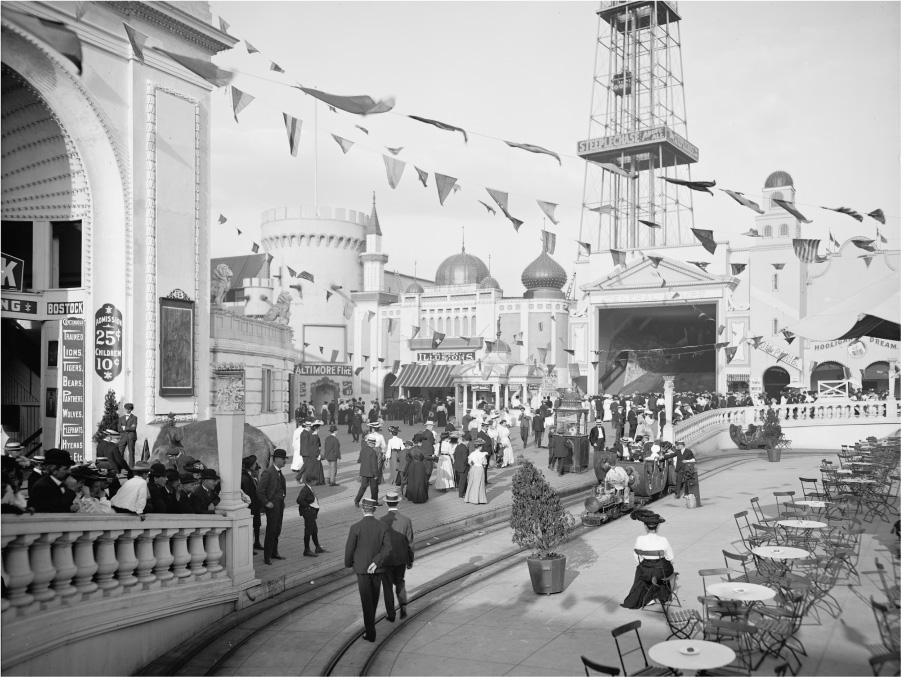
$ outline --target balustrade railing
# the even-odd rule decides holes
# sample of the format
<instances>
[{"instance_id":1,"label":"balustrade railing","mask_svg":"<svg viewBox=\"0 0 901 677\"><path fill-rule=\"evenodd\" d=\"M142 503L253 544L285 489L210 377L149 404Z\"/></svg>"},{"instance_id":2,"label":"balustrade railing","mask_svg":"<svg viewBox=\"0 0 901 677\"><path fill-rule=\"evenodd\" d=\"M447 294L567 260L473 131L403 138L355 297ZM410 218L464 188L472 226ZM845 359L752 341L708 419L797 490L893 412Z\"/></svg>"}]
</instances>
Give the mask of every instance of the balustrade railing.
<instances>
[{"instance_id":1,"label":"balustrade railing","mask_svg":"<svg viewBox=\"0 0 901 677\"><path fill-rule=\"evenodd\" d=\"M91 515L36 514L32 515L3 515L1 532L3 572L2 623L33 616L41 612L111 597L127 598L141 592L229 578L224 559L224 541L233 521L221 516L178 515L148 516L145 520L123 515Z\"/></svg>"}]
</instances>

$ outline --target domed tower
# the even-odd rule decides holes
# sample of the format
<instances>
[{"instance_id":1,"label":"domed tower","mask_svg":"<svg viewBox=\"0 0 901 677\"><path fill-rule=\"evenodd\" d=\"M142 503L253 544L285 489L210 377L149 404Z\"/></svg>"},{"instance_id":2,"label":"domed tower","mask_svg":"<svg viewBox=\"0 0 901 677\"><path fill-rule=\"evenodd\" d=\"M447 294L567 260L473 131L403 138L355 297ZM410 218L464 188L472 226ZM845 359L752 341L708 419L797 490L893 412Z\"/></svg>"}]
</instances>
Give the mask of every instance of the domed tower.
<instances>
[{"instance_id":1,"label":"domed tower","mask_svg":"<svg viewBox=\"0 0 901 677\"><path fill-rule=\"evenodd\" d=\"M272 272L281 275L281 286L286 290L293 284L300 288L302 300L292 291L294 299L290 322L293 329L295 346L299 348L306 342L313 347L323 346L339 350L339 362L346 361L345 351L350 339L345 333L345 302L341 295L364 288L360 254L366 250L367 239L380 239L380 228L371 229L372 216L356 210L328 206L306 207L286 207L274 208L263 212L261 219L261 243L264 250L273 256ZM314 282L291 279L288 266L297 273L306 272L313 276ZM308 358L319 359L319 350L306 353ZM332 290L332 285L340 289L327 300L326 292ZM310 318L315 318L316 326L309 324Z\"/></svg>"},{"instance_id":2,"label":"domed tower","mask_svg":"<svg viewBox=\"0 0 901 677\"><path fill-rule=\"evenodd\" d=\"M452 255L444 260L437 269L435 282L436 286L445 286L469 284L478 284L490 275L487 265L479 258L466 252L464 245L460 253Z\"/></svg>"},{"instance_id":3,"label":"domed tower","mask_svg":"<svg viewBox=\"0 0 901 677\"><path fill-rule=\"evenodd\" d=\"M540 255L525 268L521 276L521 280L525 288L524 298L548 298L563 299L564 295L562 290L568 279L565 269L549 255L547 251L543 251Z\"/></svg>"},{"instance_id":4,"label":"domed tower","mask_svg":"<svg viewBox=\"0 0 901 677\"><path fill-rule=\"evenodd\" d=\"M763 201L761 208L765 210L764 214L757 217L755 227L764 239L777 238L793 238L800 237L800 225L790 213L774 202L774 199L780 199L790 203L795 203L795 190L792 177L787 171L778 170L773 172L766 178L762 193Z\"/></svg>"}]
</instances>

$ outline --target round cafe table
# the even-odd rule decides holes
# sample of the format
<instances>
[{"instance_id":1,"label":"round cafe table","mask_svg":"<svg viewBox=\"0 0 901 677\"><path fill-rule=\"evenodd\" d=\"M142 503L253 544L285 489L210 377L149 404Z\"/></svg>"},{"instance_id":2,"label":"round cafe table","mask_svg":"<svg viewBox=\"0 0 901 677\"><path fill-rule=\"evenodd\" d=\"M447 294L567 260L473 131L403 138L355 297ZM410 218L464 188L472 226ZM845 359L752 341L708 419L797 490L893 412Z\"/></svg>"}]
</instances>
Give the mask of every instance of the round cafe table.
<instances>
[{"instance_id":1,"label":"round cafe table","mask_svg":"<svg viewBox=\"0 0 901 677\"><path fill-rule=\"evenodd\" d=\"M817 521L801 519L790 519L788 520L783 520L776 522L780 526L795 529L803 529L807 530L816 529L822 529L827 528L828 524Z\"/></svg>"},{"instance_id":2,"label":"round cafe table","mask_svg":"<svg viewBox=\"0 0 901 677\"><path fill-rule=\"evenodd\" d=\"M837 469L839 470L835 470L836 474L845 475L852 475L853 471L849 469Z\"/></svg>"},{"instance_id":3,"label":"round cafe table","mask_svg":"<svg viewBox=\"0 0 901 677\"><path fill-rule=\"evenodd\" d=\"M810 499L806 500L798 500L793 503L804 506L809 508L818 509L822 509L826 508L829 502L827 501L815 500Z\"/></svg>"},{"instance_id":4,"label":"round cafe table","mask_svg":"<svg viewBox=\"0 0 901 677\"><path fill-rule=\"evenodd\" d=\"M807 558L811 556L810 552L801 548L782 546L757 546L751 550L755 555L770 559L786 560Z\"/></svg>"},{"instance_id":5,"label":"round cafe table","mask_svg":"<svg viewBox=\"0 0 901 677\"><path fill-rule=\"evenodd\" d=\"M843 478L838 482L845 484L875 484L876 480L863 477L852 477L850 478Z\"/></svg>"},{"instance_id":6,"label":"round cafe table","mask_svg":"<svg viewBox=\"0 0 901 677\"><path fill-rule=\"evenodd\" d=\"M706 588L708 593L717 597L722 600L749 602L757 602L769 600L775 597L776 591L763 585L739 582L723 582L710 585Z\"/></svg>"},{"instance_id":7,"label":"round cafe table","mask_svg":"<svg viewBox=\"0 0 901 677\"><path fill-rule=\"evenodd\" d=\"M727 665L735 660L736 654L731 648L714 642L702 640L684 640L678 639L662 642L651 646L648 651L649 657L655 662L670 668L693 671L713 669Z\"/></svg>"}]
</instances>

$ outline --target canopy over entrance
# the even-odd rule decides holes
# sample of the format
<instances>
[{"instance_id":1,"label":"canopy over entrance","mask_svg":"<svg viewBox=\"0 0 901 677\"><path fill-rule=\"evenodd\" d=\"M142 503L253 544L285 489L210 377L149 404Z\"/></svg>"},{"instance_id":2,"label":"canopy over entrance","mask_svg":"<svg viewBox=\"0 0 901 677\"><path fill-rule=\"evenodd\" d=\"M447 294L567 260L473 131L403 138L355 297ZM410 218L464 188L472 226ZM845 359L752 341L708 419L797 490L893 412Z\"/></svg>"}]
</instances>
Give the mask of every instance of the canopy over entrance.
<instances>
[{"instance_id":1,"label":"canopy over entrance","mask_svg":"<svg viewBox=\"0 0 901 677\"><path fill-rule=\"evenodd\" d=\"M400 375L391 386L399 388L449 388L453 387L452 374L455 365L445 364L410 364L405 366Z\"/></svg>"}]
</instances>

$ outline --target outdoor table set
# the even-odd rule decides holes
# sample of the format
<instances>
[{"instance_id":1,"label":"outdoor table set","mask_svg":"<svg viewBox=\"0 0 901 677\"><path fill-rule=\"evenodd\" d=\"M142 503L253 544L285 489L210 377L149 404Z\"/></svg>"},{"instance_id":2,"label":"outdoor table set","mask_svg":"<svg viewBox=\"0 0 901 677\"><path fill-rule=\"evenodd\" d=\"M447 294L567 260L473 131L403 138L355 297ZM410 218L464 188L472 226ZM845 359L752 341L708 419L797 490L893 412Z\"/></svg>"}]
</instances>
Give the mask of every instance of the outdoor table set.
<instances>
[{"instance_id":1,"label":"outdoor table set","mask_svg":"<svg viewBox=\"0 0 901 677\"><path fill-rule=\"evenodd\" d=\"M695 673L701 670L709 670L722 667L734 661L737 655L730 647L711 641L688 639L676 639L655 644L649 648L648 654L651 659L659 664L673 669L691 671Z\"/></svg>"}]
</instances>

